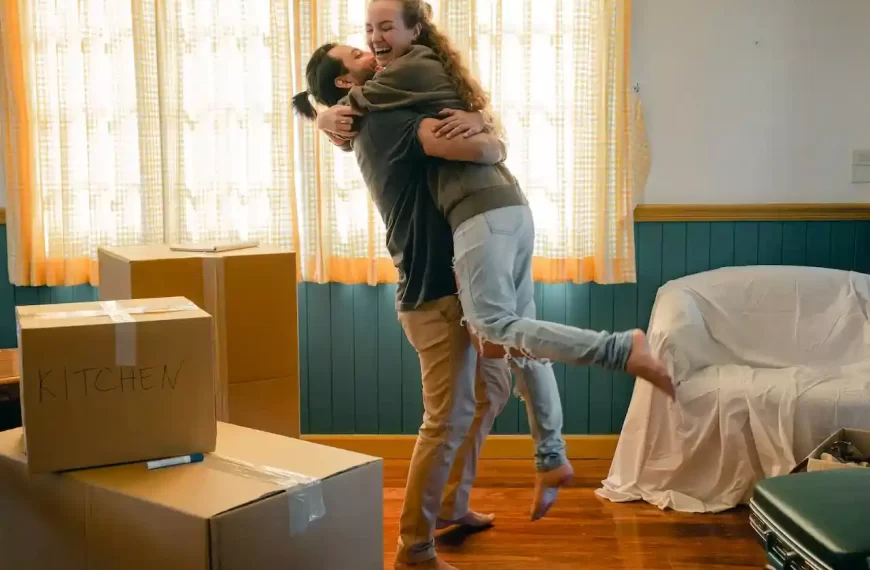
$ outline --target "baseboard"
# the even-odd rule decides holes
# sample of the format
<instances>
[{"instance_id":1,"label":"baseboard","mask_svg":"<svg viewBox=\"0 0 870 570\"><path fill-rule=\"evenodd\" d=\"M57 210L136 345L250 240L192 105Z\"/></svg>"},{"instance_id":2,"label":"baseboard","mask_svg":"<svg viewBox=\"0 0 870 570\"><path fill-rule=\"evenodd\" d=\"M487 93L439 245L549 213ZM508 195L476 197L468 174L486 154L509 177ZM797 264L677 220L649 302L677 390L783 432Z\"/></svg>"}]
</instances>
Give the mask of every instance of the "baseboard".
<instances>
[{"instance_id":1,"label":"baseboard","mask_svg":"<svg viewBox=\"0 0 870 570\"><path fill-rule=\"evenodd\" d=\"M415 435L304 435L303 440L386 459L410 459L416 439ZM568 457L573 460L592 459L613 459L618 439L618 435L565 435ZM534 454L534 446L530 437L523 435L492 435L486 440L480 457L484 459L531 459Z\"/></svg>"}]
</instances>

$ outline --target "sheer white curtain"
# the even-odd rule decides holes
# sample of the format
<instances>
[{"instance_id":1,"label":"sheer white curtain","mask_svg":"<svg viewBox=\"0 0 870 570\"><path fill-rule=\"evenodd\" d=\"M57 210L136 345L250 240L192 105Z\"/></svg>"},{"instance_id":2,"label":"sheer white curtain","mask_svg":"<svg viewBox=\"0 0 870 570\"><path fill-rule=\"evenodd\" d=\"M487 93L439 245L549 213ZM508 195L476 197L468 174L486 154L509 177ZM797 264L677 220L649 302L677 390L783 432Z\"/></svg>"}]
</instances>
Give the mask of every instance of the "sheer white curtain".
<instances>
[{"instance_id":1,"label":"sheer white curtain","mask_svg":"<svg viewBox=\"0 0 870 570\"><path fill-rule=\"evenodd\" d=\"M604 283L634 281L633 210L634 177L644 181L648 164L632 159L631 148L646 149L633 133L637 114L630 111L627 87L627 70L629 2L592 0L431 0L436 24L447 33L492 97L494 107L506 127L510 145L507 162L530 200L537 229L535 277L547 281L596 281ZM353 157L335 149L308 126L301 128L311 158L300 170L307 181L321 180L328 202L325 208L336 222L335 244L341 244L343 256L386 257L380 220L376 220ZM317 8L317 16L307 13L317 33L302 39L300 49L305 62L312 50L327 40L365 47L364 22L366 0L301 1L303 10Z\"/></svg>"},{"instance_id":2,"label":"sheer white curtain","mask_svg":"<svg viewBox=\"0 0 870 570\"><path fill-rule=\"evenodd\" d=\"M3 172L7 194L10 276L19 285L97 283L96 250L100 245L252 239L296 249L303 279L373 284L396 279L386 250L383 226L363 184L353 155L339 152L308 123L291 114L291 94L304 89L304 69L311 51L329 40L363 46L366 0L81 0L7 0L0 5L1 109L4 120ZM537 226L535 273L537 279L614 282L634 279L631 212L630 115L626 85L629 0L432 0L435 20L450 36L493 97L495 108L507 127L510 145L508 163L530 198Z\"/></svg>"}]
</instances>

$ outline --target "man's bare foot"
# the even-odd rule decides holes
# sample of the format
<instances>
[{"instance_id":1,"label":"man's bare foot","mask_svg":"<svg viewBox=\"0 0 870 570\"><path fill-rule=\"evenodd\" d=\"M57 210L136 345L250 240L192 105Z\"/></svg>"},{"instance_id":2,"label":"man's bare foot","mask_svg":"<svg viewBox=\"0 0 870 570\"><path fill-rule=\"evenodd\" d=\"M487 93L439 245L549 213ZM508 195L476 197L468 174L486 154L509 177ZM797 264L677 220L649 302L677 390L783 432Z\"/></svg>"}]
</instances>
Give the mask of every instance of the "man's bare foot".
<instances>
[{"instance_id":1,"label":"man's bare foot","mask_svg":"<svg viewBox=\"0 0 870 570\"><path fill-rule=\"evenodd\" d=\"M567 484L572 480L574 473L572 466L566 463L557 468L550 471L536 473L535 494L531 511L531 520L535 521L544 517L556 501L558 494L559 488Z\"/></svg>"},{"instance_id":2,"label":"man's bare foot","mask_svg":"<svg viewBox=\"0 0 870 570\"><path fill-rule=\"evenodd\" d=\"M626 372L636 377L643 379L668 395L670 399L675 400L675 391L672 378L663 362L653 356L650 352L645 334L639 330L634 330L632 338L632 348L626 366Z\"/></svg>"},{"instance_id":3,"label":"man's bare foot","mask_svg":"<svg viewBox=\"0 0 870 570\"><path fill-rule=\"evenodd\" d=\"M473 511L469 511L466 515L454 520L443 519L439 518L436 523L436 529L441 530L457 526L465 527L476 530L486 528L494 524L495 514L484 514Z\"/></svg>"},{"instance_id":4,"label":"man's bare foot","mask_svg":"<svg viewBox=\"0 0 870 570\"><path fill-rule=\"evenodd\" d=\"M394 565L394 570L459 570L451 565L436 557L423 562L415 563L411 563L396 561Z\"/></svg>"}]
</instances>

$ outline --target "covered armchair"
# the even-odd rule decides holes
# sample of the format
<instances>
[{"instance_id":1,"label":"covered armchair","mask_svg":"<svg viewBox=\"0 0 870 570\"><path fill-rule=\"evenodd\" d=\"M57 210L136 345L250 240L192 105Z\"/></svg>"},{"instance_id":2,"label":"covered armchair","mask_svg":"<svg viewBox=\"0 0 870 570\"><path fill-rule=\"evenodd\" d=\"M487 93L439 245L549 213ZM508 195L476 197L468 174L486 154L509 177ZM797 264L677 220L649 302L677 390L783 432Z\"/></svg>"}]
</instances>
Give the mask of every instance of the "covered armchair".
<instances>
[{"instance_id":1,"label":"covered armchair","mask_svg":"<svg viewBox=\"0 0 870 570\"><path fill-rule=\"evenodd\" d=\"M816 268L759 266L715 270L671 281L659 289L651 317L649 336L652 352L668 363L677 389L677 401L673 403L648 383L637 381L610 472L597 495L616 502L644 500L660 507L690 512L717 512L748 502L754 483L763 478L788 473L812 449L840 427L870 428L870 275Z\"/></svg>"}]
</instances>

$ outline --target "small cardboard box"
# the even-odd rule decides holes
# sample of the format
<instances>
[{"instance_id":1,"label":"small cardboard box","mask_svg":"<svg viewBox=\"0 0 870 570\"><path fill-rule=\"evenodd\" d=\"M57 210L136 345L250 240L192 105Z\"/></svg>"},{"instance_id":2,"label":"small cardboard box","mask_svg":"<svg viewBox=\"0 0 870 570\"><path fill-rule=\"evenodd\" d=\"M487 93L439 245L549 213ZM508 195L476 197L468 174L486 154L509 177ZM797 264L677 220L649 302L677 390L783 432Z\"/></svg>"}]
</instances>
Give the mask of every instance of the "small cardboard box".
<instances>
[{"instance_id":1,"label":"small cardboard box","mask_svg":"<svg viewBox=\"0 0 870 570\"><path fill-rule=\"evenodd\" d=\"M795 467L793 473L806 471L808 472L847 469L861 469L866 467L850 463L835 463L821 460L821 455L827 452L836 441L847 441L852 443L860 450L864 453L870 453L870 431L846 428L842 428L833 434L813 450L808 457Z\"/></svg>"},{"instance_id":2,"label":"small cardboard box","mask_svg":"<svg viewBox=\"0 0 870 570\"><path fill-rule=\"evenodd\" d=\"M3 568L19 570L272 570L278 568L305 570L383 570L383 473L380 459L219 422L216 454L207 454L203 462L149 471L142 463L48 475L28 475L20 448L21 429L0 432L0 547Z\"/></svg>"},{"instance_id":3,"label":"small cardboard box","mask_svg":"<svg viewBox=\"0 0 870 570\"><path fill-rule=\"evenodd\" d=\"M214 404L214 353L211 317L183 297L131 301L23 306L16 308L21 378L21 405L29 467L32 473L58 471L214 451L216 434Z\"/></svg>"},{"instance_id":4,"label":"small cardboard box","mask_svg":"<svg viewBox=\"0 0 870 570\"><path fill-rule=\"evenodd\" d=\"M98 252L99 274L100 280L98 292L100 300L118 300L182 296L189 299L202 309L207 311L202 270L202 257L198 254L183 252L173 252L166 246L156 245L100 248Z\"/></svg>"},{"instance_id":5,"label":"small cardboard box","mask_svg":"<svg viewBox=\"0 0 870 570\"><path fill-rule=\"evenodd\" d=\"M18 357L18 349L1 349L0 354L0 431L21 426L19 386Z\"/></svg>"},{"instance_id":6,"label":"small cardboard box","mask_svg":"<svg viewBox=\"0 0 870 570\"><path fill-rule=\"evenodd\" d=\"M298 332L296 261L295 253L268 246L247 247L209 252L203 247L192 247L192 251L180 251L166 245L103 248L99 250L100 300L109 300L154 297L170 294L188 297L214 317L216 331L217 419L293 437L300 436Z\"/></svg>"}]
</instances>

